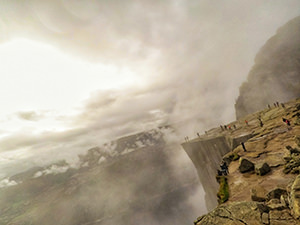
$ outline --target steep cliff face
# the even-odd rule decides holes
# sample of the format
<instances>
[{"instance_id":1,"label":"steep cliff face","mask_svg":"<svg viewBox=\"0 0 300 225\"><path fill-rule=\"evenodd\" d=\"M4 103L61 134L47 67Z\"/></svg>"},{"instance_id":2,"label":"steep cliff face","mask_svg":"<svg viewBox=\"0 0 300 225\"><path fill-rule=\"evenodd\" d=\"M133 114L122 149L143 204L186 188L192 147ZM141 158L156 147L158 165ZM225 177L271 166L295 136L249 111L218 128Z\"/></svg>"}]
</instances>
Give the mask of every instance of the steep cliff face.
<instances>
[{"instance_id":1,"label":"steep cliff face","mask_svg":"<svg viewBox=\"0 0 300 225\"><path fill-rule=\"evenodd\" d=\"M237 131L239 130L229 131L222 134L220 130L220 136L207 136L205 135L198 138L182 144L183 147L186 152L196 168L201 183L205 191L205 200L207 209L211 210L217 206L217 198L216 193L218 188L218 184L216 180L216 173L219 168L220 170L220 164L224 155L233 149L239 143L248 139L253 135L245 133L242 134ZM213 134L217 131L215 130L209 132Z\"/></svg>"},{"instance_id":2,"label":"steep cliff face","mask_svg":"<svg viewBox=\"0 0 300 225\"><path fill-rule=\"evenodd\" d=\"M278 30L276 34L271 38L267 42L260 50L255 59L255 63L248 75L248 80L241 85L240 89L240 93L235 105L236 112L236 116L238 119L248 114L255 112L264 108L269 104L272 104L277 101L284 102L300 96L300 21L300 17L296 17Z\"/></svg>"},{"instance_id":3,"label":"steep cliff face","mask_svg":"<svg viewBox=\"0 0 300 225\"><path fill-rule=\"evenodd\" d=\"M230 151L230 149L225 137L221 136L219 137L211 138L200 140L196 140L186 143L181 144L192 161L197 170L200 181L203 185L205 192L205 196L206 206L208 210L213 209L217 204L216 192L218 185L215 178L217 169L218 169L223 155Z\"/></svg>"}]
</instances>

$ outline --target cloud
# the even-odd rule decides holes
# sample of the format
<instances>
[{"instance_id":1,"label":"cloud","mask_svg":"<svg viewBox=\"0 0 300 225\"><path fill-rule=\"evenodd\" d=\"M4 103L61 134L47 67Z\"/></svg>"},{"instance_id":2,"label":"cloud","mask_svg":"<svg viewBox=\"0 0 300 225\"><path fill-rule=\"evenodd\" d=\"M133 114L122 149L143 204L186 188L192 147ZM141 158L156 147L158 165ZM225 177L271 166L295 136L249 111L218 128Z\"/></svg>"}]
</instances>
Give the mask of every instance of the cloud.
<instances>
[{"instance_id":1,"label":"cloud","mask_svg":"<svg viewBox=\"0 0 300 225\"><path fill-rule=\"evenodd\" d=\"M24 112L19 112L17 113L17 117L23 120L32 121L37 121L43 118L44 116L34 111L28 111Z\"/></svg>"},{"instance_id":2,"label":"cloud","mask_svg":"<svg viewBox=\"0 0 300 225\"><path fill-rule=\"evenodd\" d=\"M6 178L6 179L1 180L0 183L0 188L1 188L17 185L18 183L16 181L12 180L10 180Z\"/></svg>"},{"instance_id":3,"label":"cloud","mask_svg":"<svg viewBox=\"0 0 300 225\"><path fill-rule=\"evenodd\" d=\"M33 177L36 178L44 175L53 174L57 174L66 172L70 167L66 165L64 166L53 165L48 168L44 170L36 172Z\"/></svg>"},{"instance_id":4,"label":"cloud","mask_svg":"<svg viewBox=\"0 0 300 225\"><path fill-rule=\"evenodd\" d=\"M103 1L83 1L71 0L21 1L1 1L0 33L3 42L16 37L23 37L49 43L70 54L95 63L111 64L121 68L125 66L143 79L146 83L119 90L94 91L82 104L77 115L56 117L60 123L65 123L67 128L63 131L49 131L36 134L26 128L0 139L1 152L28 148L28 154L43 161L50 152L54 158L75 154L123 135L167 124L177 125L179 137L189 136L234 119L234 101L238 94L238 87L246 78L258 50L275 32L278 27L299 14L300 4L298 0L275 1L269 2L256 0L247 2L234 0L224 2L212 0L194 1L175 0L161 1ZM48 116L37 111L23 111L16 114L20 119L38 122Z\"/></svg>"}]
</instances>

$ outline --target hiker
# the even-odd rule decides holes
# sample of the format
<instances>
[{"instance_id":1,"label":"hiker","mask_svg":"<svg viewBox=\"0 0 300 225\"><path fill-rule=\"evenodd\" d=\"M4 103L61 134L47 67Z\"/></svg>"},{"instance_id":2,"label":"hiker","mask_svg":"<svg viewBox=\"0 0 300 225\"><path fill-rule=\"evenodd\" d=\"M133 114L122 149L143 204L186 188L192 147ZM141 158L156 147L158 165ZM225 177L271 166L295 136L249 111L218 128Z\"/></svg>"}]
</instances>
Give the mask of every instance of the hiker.
<instances>
[{"instance_id":1,"label":"hiker","mask_svg":"<svg viewBox=\"0 0 300 225\"><path fill-rule=\"evenodd\" d=\"M271 109L270 103L269 105L268 103L268 108Z\"/></svg>"},{"instance_id":2,"label":"hiker","mask_svg":"<svg viewBox=\"0 0 300 225\"><path fill-rule=\"evenodd\" d=\"M278 108L279 106L279 102L277 100L276 104Z\"/></svg>"},{"instance_id":3,"label":"hiker","mask_svg":"<svg viewBox=\"0 0 300 225\"><path fill-rule=\"evenodd\" d=\"M228 171L228 167L225 161L222 161L221 165L220 166L222 173L226 176L229 172Z\"/></svg>"},{"instance_id":4,"label":"hiker","mask_svg":"<svg viewBox=\"0 0 300 225\"><path fill-rule=\"evenodd\" d=\"M217 169L217 172L218 176L222 176L223 174L221 170Z\"/></svg>"},{"instance_id":5,"label":"hiker","mask_svg":"<svg viewBox=\"0 0 300 225\"><path fill-rule=\"evenodd\" d=\"M223 131L224 129L222 125L220 125L221 130Z\"/></svg>"},{"instance_id":6,"label":"hiker","mask_svg":"<svg viewBox=\"0 0 300 225\"><path fill-rule=\"evenodd\" d=\"M246 119L245 121L246 125L248 125L248 121Z\"/></svg>"},{"instance_id":7,"label":"hiker","mask_svg":"<svg viewBox=\"0 0 300 225\"><path fill-rule=\"evenodd\" d=\"M228 129L231 130L231 126L229 124Z\"/></svg>"},{"instance_id":8,"label":"hiker","mask_svg":"<svg viewBox=\"0 0 300 225\"><path fill-rule=\"evenodd\" d=\"M284 103L281 103L282 108L286 108L285 107Z\"/></svg>"},{"instance_id":9,"label":"hiker","mask_svg":"<svg viewBox=\"0 0 300 225\"><path fill-rule=\"evenodd\" d=\"M236 129L236 125L234 123L233 128Z\"/></svg>"},{"instance_id":10,"label":"hiker","mask_svg":"<svg viewBox=\"0 0 300 225\"><path fill-rule=\"evenodd\" d=\"M274 103L274 106L277 107L276 103Z\"/></svg>"},{"instance_id":11,"label":"hiker","mask_svg":"<svg viewBox=\"0 0 300 225\"><path fill-rule=\"evenodd\" d=\"M200 137L200 135L197 131L197 136Z\"/></svg>"},{"instance_id":12,"label":"hiker","mask_svg":"<svg viewBox=\"0 0 300 225\"><path fill-rule=\"evenodd\" d=\"M244 142L241 142L242 147L245 153L246 152L247 152Z\"/></svg>"},{"instance_id":13,"label":"hiker","mask_svg":"<svg viewBox=\"0 0 300 225\"><path fill-rule=\"evenodd\" d=\"M227 126L225 124L224 126L225 130L227 130Z\"/></svg>"},{"instance_id":14,"label":"hiker","mask_svg":"<svg viewBox=\"0 0 300 225\"><path fill-rule=\"evenodd\" d=\"M258 119L260 122L260 127L263 127L264 124L263 123L261 119L262 118L258 118Z\"/></svg>"},{"instance_id":15,"label":"hiker","mask_svg":"<svg viewBox=\"0 0 300 225\"><path fill-rule=\"evenodd\" d=\"M284 118L282 118L283 122L287 124L289 127L291 125L289 120L288 120Z\"/></svg>"}]
</instances>

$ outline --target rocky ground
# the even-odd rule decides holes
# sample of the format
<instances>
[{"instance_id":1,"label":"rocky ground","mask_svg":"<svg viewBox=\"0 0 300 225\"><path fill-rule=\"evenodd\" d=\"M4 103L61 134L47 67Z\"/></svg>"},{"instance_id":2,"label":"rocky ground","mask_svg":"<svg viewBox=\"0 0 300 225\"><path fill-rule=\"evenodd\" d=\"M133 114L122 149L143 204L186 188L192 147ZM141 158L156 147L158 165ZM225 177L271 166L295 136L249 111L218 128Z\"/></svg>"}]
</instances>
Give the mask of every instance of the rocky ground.
<instances>
[{"instance_id":1,"label":"rocky ground","mask_svg":"<svg viewBox=\"0 0 300 225\"><path fill-rule=\"evenodd\" d=\"M244 151L241 145L237 147L230 153L224 156L224 160L229 162L229 173L226 177L229 188L229 198L222 204L208 214L198 218L194 223L198 225L227 224L268 224L272 225L291 224L300 224L300 174L300 143L299 139L300 131L300 99L297 99L276 107L273 104L272 107L256 113L247 116L237 121L226 125L232 128L222 131L218 127L207 132L211 136L227 132L237 135L249 132L254 136L245 142L246 151ZM238 155L240 159L233 161L229 161L230 155ZM284 118L290 121L290 126L281 119ZM261 128L259 118L264 125ZM236 129L233 128L235 124Z\"/></svg>"}]
</instances>

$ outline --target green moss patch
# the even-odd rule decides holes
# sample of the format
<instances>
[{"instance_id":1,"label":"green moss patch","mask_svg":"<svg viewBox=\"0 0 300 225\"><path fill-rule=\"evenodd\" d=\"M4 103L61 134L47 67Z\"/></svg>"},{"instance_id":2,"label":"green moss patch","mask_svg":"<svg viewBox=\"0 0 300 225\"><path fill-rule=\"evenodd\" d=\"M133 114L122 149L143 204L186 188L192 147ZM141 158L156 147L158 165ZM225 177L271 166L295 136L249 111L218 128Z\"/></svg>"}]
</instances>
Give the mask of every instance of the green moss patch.
<instances>
[{"instance_id":1,"label":"green moss patch","mask_svg":"<svg viewBox=\"0 0 300 225\"><path fill-rule=\"evenodd\" d=\"M221 204L225 202L229 199L229 186L227 180L228 179L224 176L219 176L217 179L219 183L220 184L218 193L217 194L218 199L218 203Z\"/></svg>"}]
</instances>

